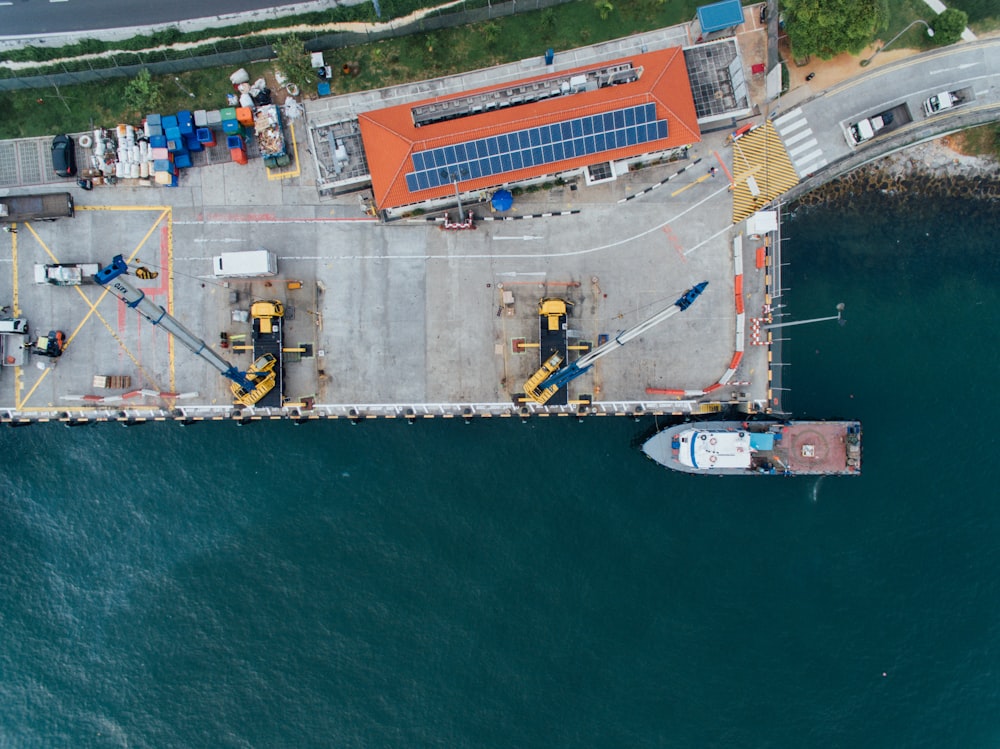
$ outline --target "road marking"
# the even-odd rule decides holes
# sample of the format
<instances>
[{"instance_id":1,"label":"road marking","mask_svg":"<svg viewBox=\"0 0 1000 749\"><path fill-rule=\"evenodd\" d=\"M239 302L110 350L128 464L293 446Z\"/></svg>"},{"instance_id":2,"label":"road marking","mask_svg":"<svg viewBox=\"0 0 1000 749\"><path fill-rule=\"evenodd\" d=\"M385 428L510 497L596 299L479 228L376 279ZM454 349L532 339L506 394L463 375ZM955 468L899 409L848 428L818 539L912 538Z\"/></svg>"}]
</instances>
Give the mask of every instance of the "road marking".
<instances>
[{"instance_id":1,"label":"road marking","mask_svg":"<svg viewBox=\"0 0 1000 749\"><path fill-rule=\"evenodd\" d=\"M780 130L782 125L786 122L803 115L801 108L796 108L779 117L774 120L774 125Z\"/></svg>"},{"instance_id":2,"label":"road marking","mask_svg":"<svg viewBox=\"0 0 1000 749\"><path fill-rule=\"evenodd\" d=\"M810 136L814 133L810 128L807 129L795 134L795 135L784 139L784 141L786 148L801 140Z\"/></svg>"},{"instance_id":3,"label":"road marking","mask_svg":"<svg viewBox=\"0 0 1000 749\"><path fill-rule=\"evenodd\" d=\"M965 69L979 65L981 63L965 63L967 64L962 64L956 67L943 69L934 69L929 71L929 74L938 74L950 72L956 70L960 70Z\"/></svg>"},{"instance_id":4,"label":"road marking","mask_svg":"<svg viewBox=\"0 0 1000 749\"><path fill-rule=\"evenodd\" d=\"M798 146L794 149L788 151L789 155L793 161L806 151L818 145L818 141L814 138L811 140Z\"/></svg>"}]
</instances>

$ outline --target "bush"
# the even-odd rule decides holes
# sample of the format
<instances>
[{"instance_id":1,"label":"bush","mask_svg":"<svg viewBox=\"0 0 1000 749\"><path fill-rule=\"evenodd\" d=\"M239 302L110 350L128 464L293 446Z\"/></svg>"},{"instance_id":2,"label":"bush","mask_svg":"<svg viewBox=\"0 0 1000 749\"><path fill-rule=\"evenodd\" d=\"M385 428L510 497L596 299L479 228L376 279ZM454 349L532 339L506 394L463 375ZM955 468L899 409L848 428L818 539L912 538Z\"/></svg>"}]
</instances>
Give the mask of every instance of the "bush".
<instances>
[{"instance_id":1,"label":"bush","mask_svg":"<svg viewBox=\"0 0 1000 749\"><path fill-rule=\"evenodd\" d=\"M949 45L958 41L968 22L968 17L966 13L958 9L948 8L936 17L931 25L934 31L934 42L938 45Z\"/></svg>"},{"instance_id":2,"label":"bush","mask_svg":"<svg viewBox=\"0 0 1000 749\"><path fill-rule=\"evenodd\" d=\"M123 98L126 105L135 114L140 116L146 112L158 111L163 98L162 87L152 80L150 72L147 68L143 68L126 86Z\"/></svg>"}]
</instances>

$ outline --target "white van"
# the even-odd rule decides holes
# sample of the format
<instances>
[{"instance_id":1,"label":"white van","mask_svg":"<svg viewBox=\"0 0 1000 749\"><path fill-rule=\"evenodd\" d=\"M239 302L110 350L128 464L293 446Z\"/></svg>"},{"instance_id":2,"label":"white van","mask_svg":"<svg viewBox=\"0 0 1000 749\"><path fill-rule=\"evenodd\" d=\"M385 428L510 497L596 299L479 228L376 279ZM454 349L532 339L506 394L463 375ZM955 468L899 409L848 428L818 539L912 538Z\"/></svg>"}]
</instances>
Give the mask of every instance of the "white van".
<instances>
[{"instance_id":1,"label":"white van","mask_svg":"<svg viewBox=\"0 0 1000 749\"><path fill-rule=\"evenodd\" d=\"M230 277L243 278L276 276L277 272L276 254L265 249L258 250L226 253L213 257L213 276L218 277Z\"/></svg>"}]
</instances>

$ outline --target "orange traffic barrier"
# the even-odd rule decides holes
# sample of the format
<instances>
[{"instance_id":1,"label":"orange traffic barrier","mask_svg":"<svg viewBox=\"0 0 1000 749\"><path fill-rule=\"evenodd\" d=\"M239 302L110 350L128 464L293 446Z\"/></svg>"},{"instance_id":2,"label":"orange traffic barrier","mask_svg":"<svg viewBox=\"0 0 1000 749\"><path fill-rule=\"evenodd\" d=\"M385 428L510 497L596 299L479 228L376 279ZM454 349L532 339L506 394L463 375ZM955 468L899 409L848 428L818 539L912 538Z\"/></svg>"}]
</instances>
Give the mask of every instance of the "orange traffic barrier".
<instances>
[{"instance_id":1,"label":"orange traffic barrier","mask_svg":"<svg viewBox=\"0 0 1000 749\"><path fill-rule=\"evenodd\" d=\"M760 269L764 267L766 262L766 251L764 246L756 248L756 268Z\"/></svg>"},{"instance_id":2,"label":"orange traffic barrier","mask_svg":"<svg viewBox=\"0 0 1000 749\"><path fill-rule=\"evenodd\" d=\"M734 353L733 357L729 366L730 369L737 369L741 361L743 354L740 350Z\"/></svg>"},{"instance_id":3,"label":"orange traffic barrier","mask_svg":"<svg viewBox=\"0 0 1000 749\"><path fill-rule=\"evenodd\" d=\"M738 296L742 295L743 291L743 274L735 275L734 287L735 285L735 294Z\"/></svg>"},{"instance_id":4,"label":"orange traffic barrier","mask_svg":"<svg viewBox=\"0 0 1000 749\"><path fill-rule=\"evenodd\" d=\"M720 382L705 388L704 391L706 394L714 391L724 386Z\"/></svg>"},{"instance_id":5,"label":"orange traffic barrier","mask_svg":"<svg viewBox=\"0 0 1000 749\"><path fill-rule=\"evenodd\" d=\"M744 302L743 298L741 294L737 293L735 297L735 302L736 310L737 314L744 314Z\"/></svg>"}]
</instances>

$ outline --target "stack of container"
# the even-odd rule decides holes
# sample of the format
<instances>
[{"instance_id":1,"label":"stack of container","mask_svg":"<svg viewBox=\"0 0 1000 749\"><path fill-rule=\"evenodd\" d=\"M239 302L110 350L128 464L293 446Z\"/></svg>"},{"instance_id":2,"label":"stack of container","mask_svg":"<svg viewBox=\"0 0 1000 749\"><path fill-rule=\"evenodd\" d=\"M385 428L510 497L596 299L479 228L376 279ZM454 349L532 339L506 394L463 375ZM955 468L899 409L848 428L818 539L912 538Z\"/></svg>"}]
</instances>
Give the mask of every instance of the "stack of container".
<instances>
[{"instance_id":1,"label":"stack of container","mask_svg":"<svg viewBox=\"0 0 1000 749\"><path fill-rule=\"evenodd\" d=\"M148 171L149 149L148 144L145 140L137 141L135 131L132 125L120 124L117 127L117 161L115 165L115 176L119 179L136 179L144 176L148 178ZM146 167L144 175L142 169Z\"/></svg>"},{"instance_id":2,"label":"stack of container","mask_svg":"<svg viewBox=\"0 0 1000 749\"><path fill-rule=\"evenodd\" d=\"M230 150L230 156L235 163L246 165L248 161L243 137L239 135L229 135L227 138L227 144Z\"/></svg>"},{"instance_id":3,"label":"stack of container","mask_svg":"<svg viewBox=\"0 0 1000 749\"><path fill-rule=\"evenodd\" d=\"M243 129L237 118L237 111L235 107L229 107L220 110L222 129L225 134L230 135L243 135Z\"/></svg>"},{"instance_id":4,"label":"stack of container","mask_svg":"<svg viewBox=\"0 0 1000 749\"><path fill-rule=\"evenodd\" d=\"M217 145L217 131L225 132L232 160L241 164L248 163L244 138L245 125L254 123L251 109L231 107L219 110L180 111L173 115L148 114L144 123L145 139L138 139L131 126L119 126L118 176L152 177L159 185L176 186L180 170L192 166L192 153Z\"/></svg>"}]
</instances>

